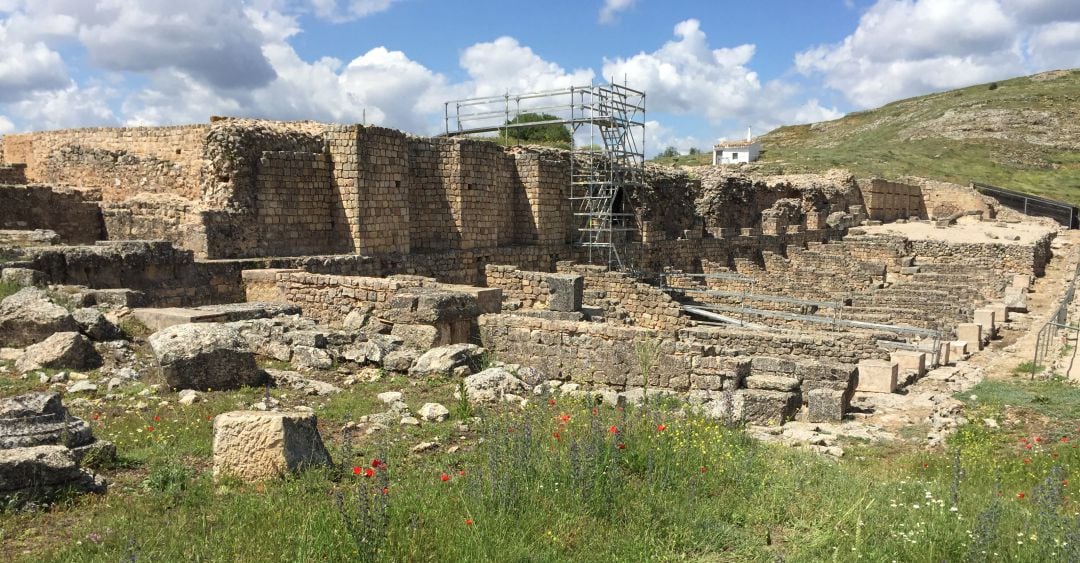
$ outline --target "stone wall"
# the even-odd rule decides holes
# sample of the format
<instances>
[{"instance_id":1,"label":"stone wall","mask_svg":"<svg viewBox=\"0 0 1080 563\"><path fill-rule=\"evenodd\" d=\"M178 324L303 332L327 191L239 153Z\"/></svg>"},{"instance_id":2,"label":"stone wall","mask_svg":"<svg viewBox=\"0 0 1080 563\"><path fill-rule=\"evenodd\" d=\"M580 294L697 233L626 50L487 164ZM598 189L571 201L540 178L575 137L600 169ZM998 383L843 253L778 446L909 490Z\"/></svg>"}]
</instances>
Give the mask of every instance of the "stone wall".
<instances>
[{"instance_id":1,"label":"stone wall","mask_svg":"<svg viewBox=\"0 0 1080 563\"><path fill-rule=\"evenodd\" d=\"M737 328L715 327L695 327L681 330L679 334L680 341L703 347L713 347L718 350L737 351L742 354L826 360L837 363L852 364L864 359L888 359L888 351L877 347L876 340L898 340L897 335L885 332L854 331L816 332L807 331L789 332L783 331L769 332Z\"/></svg>"},{"instance_id":2,"label":"stone wall","mask_svg":"<svg viewBox=\"0 0 1080 563\"><path fill-rule=\"evenodd\" d=\"M547 281L548 274L543 272L524 271L515 266L497 265L489 265L485 267L486 283L487 287L501 288L506 303L519 303L521 308L546 310L551 289Z\"/></svg>"},{"instance_id":3,"label":"stone wall","mask_svg":"<svg viewBox=\"0 0 1080 563\"><path fill-rule=\"evenodd\" d=\"M0 164L0 185L22 185L27 184L27 180L25 172L25 165L20 164L12 165L4 165ZM3 163L2 159L0 159L0 163ZM1 152L3 147L0 147Z\"/></svg>"},{"instance_id":4,"label":"stone wall","mask_svg":"<svg viewBox=\"0 0 1080 563\"><path fill-rule=\"evenodd\" d=\"M159 240L168 241L178 248L193 249L206 248L206 234L202 219L201 211L197 203L173 194L139 194L121 202L102 202L101 207L107 240Z\"/></svg>"},{"instance_id":5,"label":"stone wall","mask_svg":"<svg viewBox=\"0 0 1080 563\"><path fill-rule=\"evenodd\" d=\"M25 163L28 181L70 186L101 188L104 201L119 201L140 193L173 193L192 199L198 198L204 143L210 125L186 125L170 127L94 128L38 132L6 135L3 143L4 159L7 163Z\"/></svg>"},{"instance_id":6,"label":"stone wall","mask_svg":"<svg viewBox=\"0 0 1080 563\"><path fill-rule=\"evenodd\" d=\"M951 243L929 240L918 240L910 241L911 252L916 256L919 263L948 263L989 270L1003 274L1017 273L1041 276L1045 274L1045 267L1051 256L1050 241L1054 235L1048 233L1033 244L978 243Z\"/></svg>"},{"instance_id":7,"label":"stone wall","mask_svg":"<svg viewBox=\"0 0 1080 563\"><path fill-rule=\"evenodd\" d=\"M912 217L927 218L927 209L923 200L922 191L919 186L888 181L877 178L860 182L860 187L866 211L870 219L888 222Z\"/></svg>"},{"instance_id":8,"label":"stone wall","mask_svg":"<svg viewBox=\"0 0 1080 563\"><path fill-rule=\"evenodd\" d=\"M605 318L612 321L619 320L632 325L650 329L669 330L688 325L690 321L681 315L681 307L665 292L657 288L640 282L626 273L607 271L606 267L589 265L581 265L563 262L557 266L560 273L578 274L584 276L584 301L586 305L602 309Z\"/></svg>"},{"instance_id":9,"label":"stone wall","mask_svg":"<svg viewBox=\"0 0 1080 563\"><path fill-rule=\"evenodd\" d=\"M0 229L18 229L22 230L45 229L55 231L60 237L61 242L72 244L87 244L102 239L104 234L101 214L97 201L100 196L98 192L38 185L20 186L0 186Z\"/></svg>"},{"instance_id":10,"label":"stone wall","mask_svg":"<svg viewBox=\"0 0 1080 563\"><path fill-rule=\"evenodd\" d=\"M288 256L345 253L352 250L349 226L344 220L344 208L341 200L332 188L330 166L325 155L305 152L265 151L262 155L258 169L257 183L259 187L255 199L255 213L258 225L258 254L264 256Z\"/></svg>"}]
</instances>

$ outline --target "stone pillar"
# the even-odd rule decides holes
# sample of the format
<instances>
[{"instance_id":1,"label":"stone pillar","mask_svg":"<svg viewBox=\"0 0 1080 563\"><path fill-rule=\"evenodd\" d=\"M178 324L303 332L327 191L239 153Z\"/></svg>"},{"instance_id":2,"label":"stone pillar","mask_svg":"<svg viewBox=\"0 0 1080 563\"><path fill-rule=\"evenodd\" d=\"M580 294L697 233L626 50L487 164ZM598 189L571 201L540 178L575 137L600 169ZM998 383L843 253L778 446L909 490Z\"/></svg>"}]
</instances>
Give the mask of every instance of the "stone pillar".
<instances>
[{"instance_id":1,"label":"stone pillar","mask_svg":"<svg viewBox=\"0 0 1080 563\"><path fill-rule=\"evenodd\" d=\"M864 360L858 363L858 383L856 390L861 392L892 393L896 391L898 376L898 366L896 362L881 360Z\"/></svg>"},{"instance_id":2,"label":"stone pillar","mask_svg":"<svg viewBox=\"0 0 1080 563\"><path fill-rule=\"evenodd\" d=\"M973 347L974 351L982 350L983 326L976 323L963 323L958 325L956 331L958 340L966 342Z\"/></svg>"}]
</instances>

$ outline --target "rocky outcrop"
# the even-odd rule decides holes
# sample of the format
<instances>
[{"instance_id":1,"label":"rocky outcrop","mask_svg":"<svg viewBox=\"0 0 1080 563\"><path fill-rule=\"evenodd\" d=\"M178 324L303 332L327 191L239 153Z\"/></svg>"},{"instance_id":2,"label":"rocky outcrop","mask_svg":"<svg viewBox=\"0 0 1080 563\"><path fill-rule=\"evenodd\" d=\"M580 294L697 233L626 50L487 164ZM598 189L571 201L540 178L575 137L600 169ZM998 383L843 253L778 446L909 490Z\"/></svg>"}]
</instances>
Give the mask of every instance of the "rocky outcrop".
<instances>
[{"instance_id":1,"label":"rocky outcrop","mask_svg":"<svg viewBox=\"0 0 1080 563\"><path fill-rule=\"evenodd\" d=\"M149 342L167 383L174 389L233 389L265 383L266 374L256 366L254 355L244 339L236 329L225 325L210 323L190 323L169 327L150 336Z\"/></svg>"},{"instance_id":2,"label":"rocky outcrop","mask_svg":"<svg viewBox=\"0 0 1080 563\"><path fill-rule=\"evenodd\" d=\"M467 400L472 403L491 403L500 401L510 395L520 398L528 394L530 388L521 380L505 368L499 367L493 367L469 376L464 379L464 385Z\"/></svg>"}]
</instances>

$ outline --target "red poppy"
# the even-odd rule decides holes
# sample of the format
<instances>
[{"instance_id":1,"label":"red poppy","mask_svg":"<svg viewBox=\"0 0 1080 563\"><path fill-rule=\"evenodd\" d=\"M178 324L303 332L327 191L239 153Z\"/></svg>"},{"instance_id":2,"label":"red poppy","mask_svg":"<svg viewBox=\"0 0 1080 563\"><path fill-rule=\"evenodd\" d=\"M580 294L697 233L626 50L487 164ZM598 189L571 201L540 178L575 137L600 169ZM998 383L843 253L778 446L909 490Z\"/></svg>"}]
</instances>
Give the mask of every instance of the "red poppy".
<instances>
[{"instance_id":1,"label":"red poppy","mask_svg":"<svg viewBox=\"0 0 1080 563\"><path fill-rule=\"evenodd\" d=\"M594 408L593 408L591 412L595 417L598 413L598 409Z\"/></svg>"},{"instance_id":2,"label":"red poppy","mask_svg":"<svg viewBox=\"0 0 1080 563\"><path fill-rule=\"evenodd\" d=\"M556 402L555 399L549 399L548 404L550 406L555 406Z\"/></svg>"},{"instance_id":3,"label":"red poppy","mask_svg":"<svg viewBox=\"0 0 1080 563\"><path fill-rule=\"evenodd\" d=\"M1042 439L1041 437L1036 437L1035 440L1036 443L1041 443Z\"/></svg>"},{"instance_id":4,"label":"red poppy","mask_svg":"<svg viewBox=\"0 0 1080 563\"><path fill-rule=\"evenodd\" d=\"M388 495L389 492L388 487L383 487L382 490L382 494L384 495Z\"/></svg>"},{"instance_id":5,"label":"red poppy","mask_svg":"<svg viewBox=\"0 0 1080 563\"><path fill-rule=\"evenodd\" d=\"M928 463L923 463L923 467L924 469L928 468Z\"/></svg>"},{"instance_id":6,"label":"red poppy","mask_svg":"<svg viewBox=\"0 0 1080 563\"><path fill-rule=\"evenodd\" d=\"M441 481L446 482L450 480L451 478L449 474L443 473L440 477Z\"/></svg>"},{"instance_id":7,"label":"red poppy","mask_svg":"<svg viewBox=\"0 0 1080 563\"><path fill-rule=\"evenodd\" d=\"M622 450L626 447L624 443L620 443L617 445L618 449Z\"/></svg>"},{"instance_id":8,"label":"red poppy","mask_svg":"<svg viewBox=\"0 0 1080 563\"><path fill-rule=\"evenodd\" d=\"M560 436L559 432L554 432L553 434L553 438L556 440L560 440Z\"/></svg>"},{"instance_id":9,"label":"red poppy","mask_svg":"<svg viewBox=\"0 0 1080 563\"><path fill-rule=\"evenodd\" d=\"M152 432L154 428L152 427L154 426L147 426L147 430L148 432Z\"/></svg>"},{"instance_id":10,"label":"red poppy","mask_svg":"<svg viewBox=\"0 0 1080 563\"><path fill-rule=\"evenodd\" d=\"M707 468L705 466L701 466L703 467L700 467L700 473L705 473L707 472Z\"/></svg>"},{"instance_id":11,"label":"red poppy","mask_svg":"<svg viewBox=\"0 0 1080 563\"><path fill-rule=\"evenodd\" d=\"M373 469L369 468L365 470L364 475L365 477L369 478L374 476L375 475L375 471Z\"/></svg>"},{"instance_id":12,"label":"red poppy","mask_svg":"<svg viewBox=\"0 0 1080 563\"><path fill-rule=\"evenodd\" d=\"M662 424L659 424L657 427L657 431L660 432L664 432L666 429L666 425Z\"/></svg>"},{"instance_id":13,"label":"red poppy","mask_svg":"<svg viewBox=\"0 0 1080 563\"><path fill-rule=\"evenodd\" d=\"M99 420L100 416L97 412L92 415L92 419L96 421L97 420Z\"/></svg>"},{"instance_id":14,"label":"red poppy","mask_svg":"<svg viewBox=\"0 0 1080 563\"><path fill-rule=\"evenodd\" d=\"M1063 436L1060 440L1062 443L1066 443L1068 442L1068 438L1067 436Z\"/></svg>"},{"instance_id":15,"label":"red poppy","mask_svg":"<svg viewBox=\"0 0 1080 563\"><path fill-rule=\"evenodd\" d=\"M376 458L374 459L373 459L371 463L371 467L377 469L385 466L385 463L380 460L381 459Z\"/></svg>"},{"instance_id":16,"label":"red poppy","mask_svg":"<svg viewBox=\"0 0 1080 563\"><path fill-rule=\"evenodd\" d=\"M615 434L619 432L619 430L616 425L612 425L609 429L609 432L613 434Z\"/></svg>"},{"instance_id":17,"label":"red poppy","mask_svg":"<svg viewBox=\"0 0 1080 563\"><path fill-rule=\"evenodd\" d=\"M1017 499L1024 499L1025 497L1025 493L1021 492L1017 494Z\"/></svg>"},{"instance_id":18,"label":"red poppy","mask_svg":"<svg viewBox=\"0 0 1080 563\"><path fill-rule=\"evenodd\" d=\"M153 418L154 421L157 422L161 420L160 416L156 415Z\"/></svg>"},{"instance_id":19,"label":"red poppy","mask_svg":"<svg viewBox=\"0 0 1080 563\"><path fill-rule=\"evenodd\" d=\"M571 420L571 416L567 414L563 414L559 417L562 423L567 423Z\"/></svg>"},{"instance_id":20,"label":"red poppy","mask_svg":"<svg viewBox=\"0 0 1080 563\"><path fill-rule=\"evenodd\" d=\"M352 469L354 475L360 475L362 472L362 468L358 466L354 466Z\"/></svg>"},{"instance_id":21,"label":"red poppy","mask_svg":"<svg viewBox=\"0 0 1080 563\"><path fill-rule=\"evenodd\" d=\"M459 476L463 477L465 476L465 472L464 470L460 470L459 472Z\"/></svg>"},{"instance_id":22,"label":"red poppy","mask_svg":"<svg viewBox=\"0 0 1080 563\"><path fill-rule=\"evenodd\" d=\"M470 518L465 520L465 525L469 526L473 525L473 520Z\"/></svg>"},{"instance_id":23,"label":"red poppy","mask_svg":"<svg viewBox=\"0 0 1080 563\"><path fill-rule=\"evenodd\" d=\"M1032 446L1029 444L1025 446L1025 449L1030 450L1032 449Z\"/></svg>"},{"instance_id":24,"label":"red poppy","mask_svg":"<svg viewBox=\"0 0 1080 563\"><path fill-rule=\"evenodd\" d=\"M1029 458L1025 458L1023 461L1024 464L1029 464L1031 463L1031 459Z\"/></svg>"},{"instance_id":25,"label":"red poppy","mask_svg":"<svg viewBox=\"0 0 1080 563\"><path fill-rule=\"evenodd\" d=\"M207 415L207 421L212 420L212 415Z\"/></svg>"}]
</instances>

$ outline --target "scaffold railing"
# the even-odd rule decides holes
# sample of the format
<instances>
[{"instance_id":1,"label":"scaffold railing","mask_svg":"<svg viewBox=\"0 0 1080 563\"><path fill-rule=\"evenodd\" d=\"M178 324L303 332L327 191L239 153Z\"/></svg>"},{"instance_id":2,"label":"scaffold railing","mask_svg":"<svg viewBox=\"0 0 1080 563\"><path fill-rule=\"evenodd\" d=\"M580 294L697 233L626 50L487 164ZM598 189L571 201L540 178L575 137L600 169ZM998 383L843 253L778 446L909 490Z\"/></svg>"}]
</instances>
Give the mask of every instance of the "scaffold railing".
<instances>
[{"instance_id":1,"label":"scaffold railing","mask_svg":"<svg viewBox=\"0 0 1080 563\"><path fill-rule=\"evenodd\" d=\"M636 213L632 210L630 192L644 186L645 93L613 82L605 85L576 86L562 89L475 98L446 102L444 111L445 135L452 136L499 133L509 138L510 130L556 124L570 128L571 145L569 198L577 226L577 244L582 247L589 263L603 262L612 270L625 269L619 249L637 229ZM517 119L526 114L545 115L551 118L527 122Z\"/></svg>"}]
</instances>

